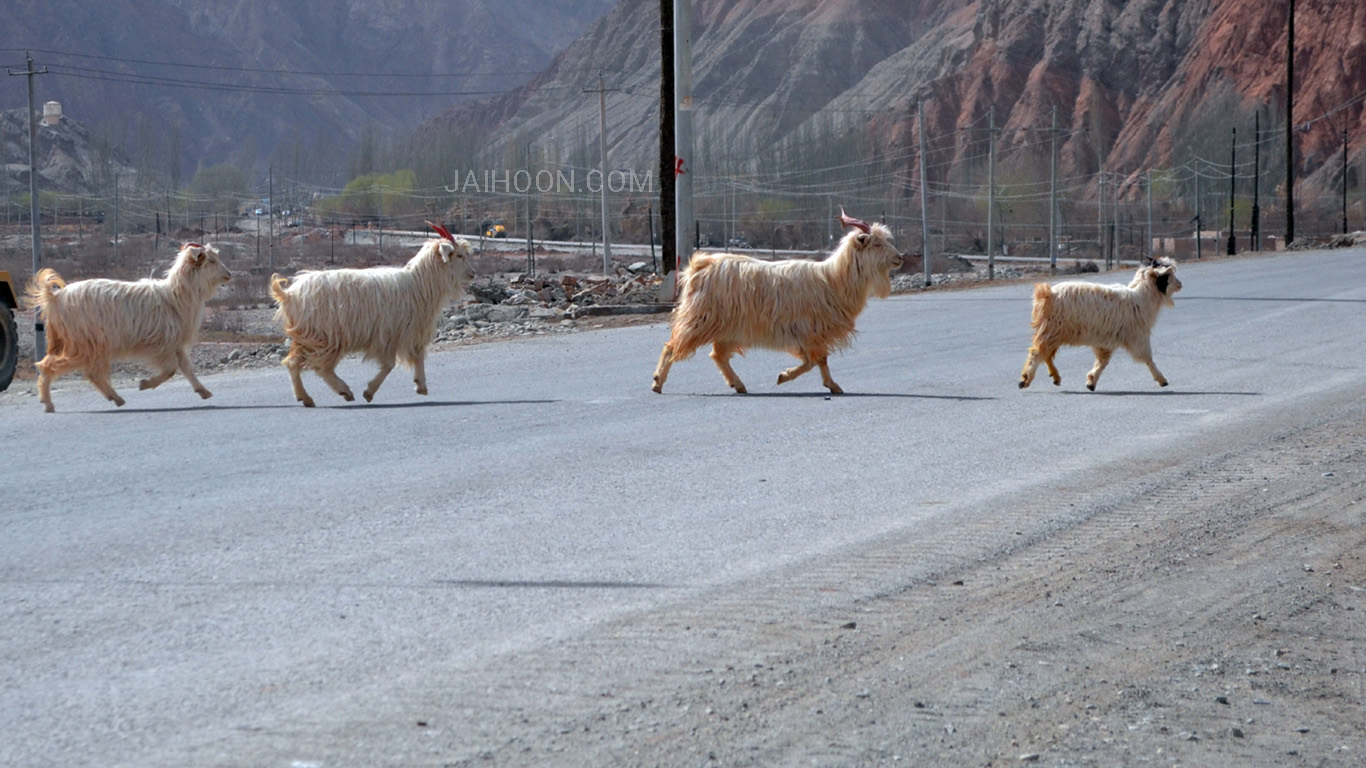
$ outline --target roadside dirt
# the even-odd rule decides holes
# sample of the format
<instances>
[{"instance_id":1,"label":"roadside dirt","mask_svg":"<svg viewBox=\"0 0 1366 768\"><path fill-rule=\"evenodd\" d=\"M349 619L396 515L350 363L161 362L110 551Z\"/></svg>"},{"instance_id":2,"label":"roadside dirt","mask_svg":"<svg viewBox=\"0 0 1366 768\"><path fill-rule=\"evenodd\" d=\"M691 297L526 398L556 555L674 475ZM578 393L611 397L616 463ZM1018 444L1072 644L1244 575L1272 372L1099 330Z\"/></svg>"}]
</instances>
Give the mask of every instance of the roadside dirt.
<instances>
[{"instance_id":1,"label":"roadside dirt","mask_svg":"<svg viewBox=\"0 0 1366 768\"><path fill-rule=\"evenodd\" d=\"M1234 451L1162 469L1139 484L1118 482L1133 473L1119 466L1072 487L1041 488L1019 507L968 509L935 531L817 563L681 606L620 620L588 636L508 659L478 679L501 681L496 689L426 691L412 715L444 766L763 766L788 765L845 766L1359 766L1366 763L1366 417L1364 404L1328 420L1283 431Z\"/></svg>"}]
</instances>

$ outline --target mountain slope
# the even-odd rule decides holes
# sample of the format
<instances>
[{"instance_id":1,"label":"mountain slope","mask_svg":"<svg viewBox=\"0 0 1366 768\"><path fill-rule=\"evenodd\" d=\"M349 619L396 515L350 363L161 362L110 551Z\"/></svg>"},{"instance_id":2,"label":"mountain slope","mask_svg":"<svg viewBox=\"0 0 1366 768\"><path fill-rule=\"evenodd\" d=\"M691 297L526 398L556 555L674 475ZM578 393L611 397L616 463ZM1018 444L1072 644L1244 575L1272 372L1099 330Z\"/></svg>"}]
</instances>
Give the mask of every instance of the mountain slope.
<instances>
[{"instance_id":1,"label":"mountain slope","mask_svg":"<svg viewBox=\"0 0 1366 768\"><path fill-rule=\"evenodd\" d=\"M527 80L612 4L609 0L475 0L431 3L414 0L342 0L231 0L210 4L184 0L115 0L95 4L78 0L13 0L0 6L0 48L11 65L21 64L25 48L51 73L37 78L38 100L61 100L66 113L127 148L131 154L174 155L192 169L230 160L246 166L264 166L281 146L344 157L367 130L380 137L409 132L420 122L456 101L504 92ZM3 106L21 109L24 89L15 80Z\"/></svg>"},{"instance_id":2,"label":"mountain slope","mask_svg":"<svg viewBox=\"0 0 1366 768\"><path fill-rule=\"evenodd\" d=\"M1087 176L1103 169L1131 175L1125 194L1136 194L1139 169L1174 166L1195 157L1226 159L1230 127L1237 125L1246 150L1255 111L1261 110L1263 131L1284 133L1285 4L1248 0L948 0L944 2L699 0L694 3L694 73L699 164L712 172L796 139L834 146L851 141L901 158L914 156L917 102L923 100L936 159L932 176L951 181L980 176L988 110L994 108L1003 168L1046 168L1049 147L1046 137L1056 109L1060 133L1060 172ZM657 151L658 14L654 4L624 2L595 24L524 88L488 102L459 106L423 126L418 136L429 138L454 126L476 126L490 133L487 152L531 140L588 158L597 134L597 101L581 91L599 69L622 91L609 95L608 133L614 164L652 168ZM1328 160L1340 156L1341 131L1348 131L1354 159L1361 154L1365 129L1360 95L1366 94L1366 5L1358 3L1302 3L1297 12L1297 124L1302 124L1298 173L1323 187L1338 183ZM1283 173L1284 160L1268 147L1262 158L1269 173ZM919 177L908 161L903 177Z\"/></svg>"}]
</instances>

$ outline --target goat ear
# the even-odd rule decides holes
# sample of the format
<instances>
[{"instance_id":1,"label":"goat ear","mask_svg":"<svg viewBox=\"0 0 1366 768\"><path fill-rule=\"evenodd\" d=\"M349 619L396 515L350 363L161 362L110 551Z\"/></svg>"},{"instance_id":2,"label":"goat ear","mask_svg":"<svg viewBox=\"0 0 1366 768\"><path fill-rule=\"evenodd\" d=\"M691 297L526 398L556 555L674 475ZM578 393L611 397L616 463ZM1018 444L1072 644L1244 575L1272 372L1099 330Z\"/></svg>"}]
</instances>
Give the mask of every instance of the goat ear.
<instances>
[{"instance_id":1,"label":"goat ear","mask_svg":"<svg viewBox=\"0 0 1366 768\"><path fill-rule=\"evenodd\" d=\"M866 247L869 243L871 239L870 235L866 233L860 233L856 238L857 243L860 248Z\"/></svg>"},{"instance_id":2,"label":"goat ear","mask_svg":"<svg viewBox=\"0 0 1366 768\"><path fill-rule=\"evenodd\" d=\"M1166 295L1170 284L1171 272L1168 270L1159 270L1155 272L1155 282L1157 289L1161 294Z\"/></svg>"},{"instance_id":3,"label":"goat ear","mask_svg":"<svg viewBox=\"0 0 1366 768\"><path fill-rule=\"evenodd\" d=\"M449 263L451 256L455 249L453 245L449 242L440 242L437 246L443 263Z\"/></svg>"}]
</instances>

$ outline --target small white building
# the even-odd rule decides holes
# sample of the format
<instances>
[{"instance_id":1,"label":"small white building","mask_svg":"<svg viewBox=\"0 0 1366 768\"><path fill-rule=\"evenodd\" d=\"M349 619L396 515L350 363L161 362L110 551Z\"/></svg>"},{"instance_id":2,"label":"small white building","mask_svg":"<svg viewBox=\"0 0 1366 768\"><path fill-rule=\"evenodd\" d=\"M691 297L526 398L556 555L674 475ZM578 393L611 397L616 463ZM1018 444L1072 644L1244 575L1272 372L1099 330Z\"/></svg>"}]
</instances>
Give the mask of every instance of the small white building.
<instances>
[{"instance_id":1,"label":"small white building","mask_svg":"<svg viewBox=\"0 0 1366 768\"><path fill-rule=\"evenodd\" d=\"M62 115L62 111L61 104L56 101L46 101L43 106L43 114L41 120L41 124L45 126L54 126L60 123Z\"/></svg>"}]
</instances>

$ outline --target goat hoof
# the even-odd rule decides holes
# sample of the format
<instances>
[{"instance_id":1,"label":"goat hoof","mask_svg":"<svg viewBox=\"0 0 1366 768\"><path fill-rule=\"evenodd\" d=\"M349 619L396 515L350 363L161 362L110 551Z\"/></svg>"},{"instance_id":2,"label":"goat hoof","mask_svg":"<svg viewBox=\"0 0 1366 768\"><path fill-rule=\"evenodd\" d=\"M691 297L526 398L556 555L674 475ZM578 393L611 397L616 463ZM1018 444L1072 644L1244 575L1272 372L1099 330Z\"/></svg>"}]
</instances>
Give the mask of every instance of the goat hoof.
<instances>
[{"instance_id":1,"label":"goat hoof","mask_svg":"<svg viewBox=\"0 0 1366 768\"><path fill-rule=\"evenodd\" d=\"M368 403L373 401L374 393L370 392L371 391L367 391L363 393L364 400Z\"/></svg>"},{"instance_id":2,"label":"goat hoof","mask_svg":"<svg viewBox=\"0 0 1366 768\"><path fill-rule=\"evenodd\" d=\"M734 389L737 394L747 394L747 389L742 385L735 385Z\"/></svg>"},{"instance_id":3,"label":"goat hoof","mask_svg":"<svg viewBox=\"0 0 1366 768\"><path fill-rule=\"evenodd\" d=\"M306 408L311 408L315 407L315 402L311 399L301 401Z\"/></svg>"},{"instance_id":4,"label":"goat hoof","mask_svg":"<svg viewBox=\"0 0 1366 768\"><path fill-rule=\"evenodd\" d=\"M1029 386L1029 382L1025 381L1026 380L1022 380L1018 382L1018 389L1024 389Z\"/></svg>"},{"instance_id":5,"label":"goat hoof","mask_svg":"<svg viewBox=\"0 0 1366 768\"><path fill-rule=\"evenodd\" d=\"M656 382L651 388L654 393L662 394L662 385Z\"/></svg>"},{"instance_id":6,"label":"goat hoof","mask_svg":"<svg viewBox=\"0 0 1366 768\"><path fill-rule=\"evenodd\" d=\"M44 409L46 413L54 413L55 411L53 404L49 403L44 404Z\"/></svg>"},{"instance_id":7,"label":"goat hoof","mask_svg":"<svg viewBox=\"0 0 1366 768\"><path fill-rule=\"evenodd\" d=\"M139 390L145 390L153 388L148 379L144 379L139 381Z\"/></svg>"},{"instance_id":8,"label":"goat hoof","mask_svg":"<svg viewBox=\"0 0 1366 768\"><path fill-rule=\"evenodd\" d=\"M340 393L344 400L348 402L351 402L355 400L354 394L349 391L345 391L347 392Z\"/></svg>"},{"instance_id":9,"label":"goat hoof","mask_svg":"<svg viewBox=\"0 0 1366 768\"><path fill-rule=\"evenodd\" d=\"M205 389L195 391L200 395L201 399L208 399L212 397L212 393Z\"/></svg>"},{"instance_id":10,"label":"goat hoof","mask_svg":"<svg viewBox=\"0 0 1366 768\"><path fill-rule=\"evenodd\" d=\"M844 394L843 389L836 385L828 387L831 394Z\"/></svg>"},{"instance_id":11,"label":"goat hoof","mask_svg":"<svg viewBox=\"0 0 1366 768\"><path fill-rule=\"evenodd\" d=\"M1158 383L1160 384L1159 385L1164 388L1168 386L1168 382L1166 381L1162 381Z\"/></svg>"},{"instance_id":12,"label":"goat hoof","mask_svg":"<svg viewBox=\"0 0 1366 768\"><path fill-rule=\"evenodd\" d=\"M1095 383L1088 383L1085 387L1090 391L1094 392L1096 387Z\"/></svg>"},{"instance_id":13,"label":"goat hoof","mask_svg":"<svg viewBox=\"0 0 1366 768\"><path fill-rule=\"evenodd\" d=\"M428 395L428 390L425 386L416 388L416 394L421 395Z\"/></svg>"}]
</instances>

